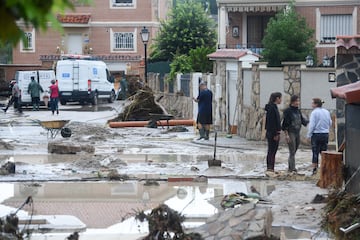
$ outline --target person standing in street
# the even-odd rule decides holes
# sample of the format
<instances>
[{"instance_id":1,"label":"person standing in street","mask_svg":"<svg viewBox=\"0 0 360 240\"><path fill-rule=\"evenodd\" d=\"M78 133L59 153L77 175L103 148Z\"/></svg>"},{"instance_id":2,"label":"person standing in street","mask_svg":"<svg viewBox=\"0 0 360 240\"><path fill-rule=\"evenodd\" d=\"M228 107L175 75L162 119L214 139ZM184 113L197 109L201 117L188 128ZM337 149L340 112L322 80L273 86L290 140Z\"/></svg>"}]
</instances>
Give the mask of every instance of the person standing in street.
<instances>
[{"instance_id":1,"label":"person standing in street","mask_svg":"<svg viewBox=\"0 0 360 240\"><path fill-rule=\"evenodd\" d=\"M270 95L268 104L265 105L266 117L266 121L265 125L267 142L268 142L267 163L267 172L274 172L275 160L275 156L277 152L279 144L280 139L281 127L281 123L279 111L277 105L281 103L282 99L282 94L279 92L275 92Z\"/></svg>"},{"instance_id":2,"label":"person standing in street","mask_svg":"<svg viewBox=\"0 0 360 240\"><path fill-rule=\"evenodd\" d=\"M21 102L21 91L16 81L14 80L13 79L10 83L12 91L12 94L10 99L7 105L3 110L6 113L9 107L13 104L14 104L14 108L20 113L22 113Z\"/></svg>"},{"instance_id":3,"label":"person standing in street","mask_svg":"<svg viewBox=\"0 0 360 240\"><path fill-rule=\"evenodd\" d=\"M287 144L289 149L288 166L288 172L297 172L295 165L295 155L300 143L300 130L302 125L307 127L308 120L303 117L301 112L299 108L300 103L300 99L298 95L293 95L290 100L290 104L288 108L284 111L283 115L282 130L284 131Z\"/></svg>"},{"instance_id":4,"label":"person standing in street","mask_svg":"<svg viewBox=\"0 0 360 240\"><path fill-rule=\"evenodd\" d=\"M51 80L51 84L53 84L49 87L50 91L50 106L53 116L55 112L55 110L58 115L59 113L58 105L59 97L59 91L58 86L55 80Z\"/></svg>"},{"instance_id":5,"label":"person standing in street","mask_svg":"<svg viewBox=\"0 0 360 240\"><path fill-rule=\"evenodd\" d=\"M40 99L40 92L43 92L43 90L40 84L36 81L35 82L35 77L32 76L31 79L31 81L28 86L28 92L31 96L33 108L33 111L39 111Z\"/></svg>"},{"instance_id":6,"label":"person standing in street","mask_svg":"<svg viewBox=\"0 0 360 240\"><path fill-rule=\"evenodd\" d=\"M122 76L122 78L120 82L120 100L126 100L127 96L128 88L128 84L126 79L125 76Z\"/></svg>"},{"instance_id":7,"label":"person standing in street","mask_svg":"<svg viewBox=\"0 0 360 240\"><path fill-rule=\"evenodd\" d=\"M199 86L199 94L197 98L192 99L198 103L197 128L199 129L200 138L199 136L198 140L204 139L205 140L209 140L210 127L213 121L212 110L212 106L213 94L207 87L207 83L202 81Z\"/></svg>"},{"instance_id":8,"label":"person standing in street","mask_svg":"<svg viewBox=\"0 0 360 240\"><path fill-rule=\"evenodd\" d=\"M324 102L319 98L313 98L312 102L312 106L313 110L310 115L310 119L308 131L307 135L308 139L311 139L312 153L312 160L313 174L316 174L318 168L319 160L319 155L322 151L326 151L328 147L329 131L332 124L331 116L329 111L321 107Z\"/></svg>"}]
</instances>

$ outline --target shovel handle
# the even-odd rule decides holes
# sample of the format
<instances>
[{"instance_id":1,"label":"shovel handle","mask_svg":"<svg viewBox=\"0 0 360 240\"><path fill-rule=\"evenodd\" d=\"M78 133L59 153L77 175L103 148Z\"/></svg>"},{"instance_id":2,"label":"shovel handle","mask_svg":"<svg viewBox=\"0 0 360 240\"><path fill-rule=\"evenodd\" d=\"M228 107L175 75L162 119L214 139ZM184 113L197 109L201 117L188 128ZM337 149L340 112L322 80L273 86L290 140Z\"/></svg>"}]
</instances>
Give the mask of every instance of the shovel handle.
<instances>
[{"instance_id":1,"label":"shovel handle","mask_svg":"<svg viewBox=\"0 0 360 240\"><path fill-rule=\"evenodd\" d=\"M214 143L214 161L216 158L216 149L217 137L217 133L215 130Z\"/></svg>"}]
</instances>

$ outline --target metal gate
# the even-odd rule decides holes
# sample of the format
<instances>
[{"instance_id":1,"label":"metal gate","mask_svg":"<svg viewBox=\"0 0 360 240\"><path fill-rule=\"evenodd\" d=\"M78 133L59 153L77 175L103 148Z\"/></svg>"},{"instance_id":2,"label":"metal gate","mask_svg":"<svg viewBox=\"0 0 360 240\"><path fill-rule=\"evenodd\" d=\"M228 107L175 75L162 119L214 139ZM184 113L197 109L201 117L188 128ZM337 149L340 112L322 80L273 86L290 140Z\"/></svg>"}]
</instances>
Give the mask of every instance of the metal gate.
<instances>
[{"instance_id":1,"label":"metal gate","mask_svg":"<svg viewBox=\"0 0 360 240\"><path fill-rule=\"evenodd\" d=\"M182 74L180 78L180 85L181 89L180 89L184 94L185 96L190 97L190 84L191 74Z\"/></svg>"}]
</instances>

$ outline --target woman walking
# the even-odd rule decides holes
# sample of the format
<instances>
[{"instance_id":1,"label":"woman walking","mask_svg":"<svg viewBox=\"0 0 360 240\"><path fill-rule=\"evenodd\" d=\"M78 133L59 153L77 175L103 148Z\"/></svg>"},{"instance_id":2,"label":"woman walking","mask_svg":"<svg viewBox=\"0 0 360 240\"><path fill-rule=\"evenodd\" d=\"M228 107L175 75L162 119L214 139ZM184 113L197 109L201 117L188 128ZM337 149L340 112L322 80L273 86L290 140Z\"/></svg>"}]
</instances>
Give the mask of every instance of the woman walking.
<instances>
[{"instance_id":1,"label":"woman walking","mask_svg":"<svg viewBox=\"0 0 360 240\"><path fill-rule=\"evenodd\" d=\"M266 124L265 124L267 143L268 141L267 164L267 172L274 172L275 160L275 156L277 152L280 140L281 126L280 116L277 105L281 103L282 99L282 94L279 92L275 92L270 95L269 103L265 105L266 117Z\"/></svg>"}]
</instances>

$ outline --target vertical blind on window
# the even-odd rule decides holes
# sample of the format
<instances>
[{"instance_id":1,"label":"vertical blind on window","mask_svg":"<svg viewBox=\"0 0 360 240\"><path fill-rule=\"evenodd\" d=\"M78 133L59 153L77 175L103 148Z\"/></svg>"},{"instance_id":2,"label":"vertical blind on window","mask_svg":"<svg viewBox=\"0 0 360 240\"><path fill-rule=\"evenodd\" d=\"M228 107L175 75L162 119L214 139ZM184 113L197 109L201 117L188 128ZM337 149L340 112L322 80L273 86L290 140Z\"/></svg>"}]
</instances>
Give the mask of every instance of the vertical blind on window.
<instances>
[{"instance_id":1,"label":"vertical blind on window","mask_svg":"<svg viewBox=\"0 0 360 240\"><path fill-rule=\"evenodd\" d=\"M335 42L335 37L341 35L351 35L354 33L352 32L353 26L352 15L323 15L321 16L320 25L320 37L322 41L331 40L331 42Z\"/></svg>"}]
</instances>

